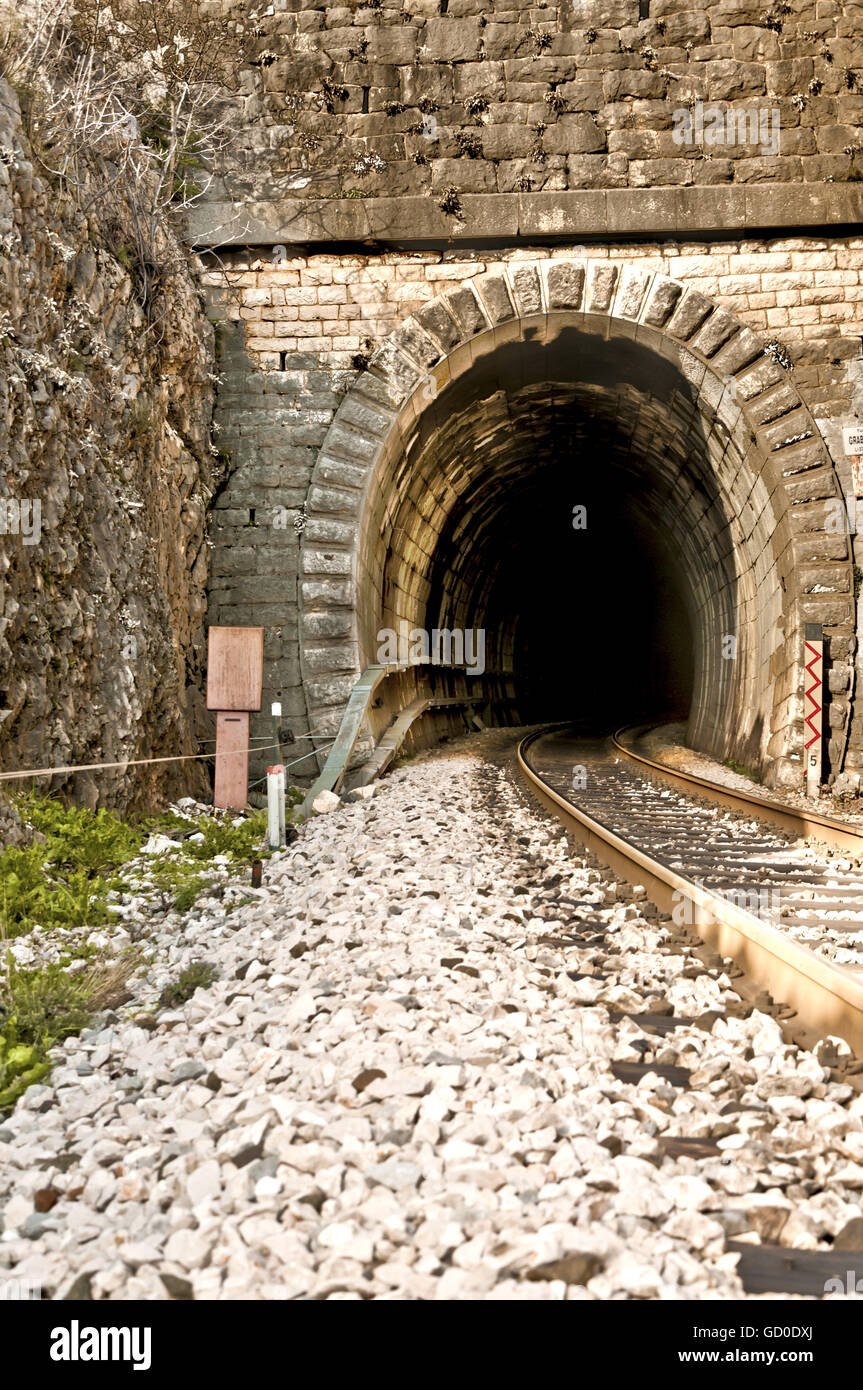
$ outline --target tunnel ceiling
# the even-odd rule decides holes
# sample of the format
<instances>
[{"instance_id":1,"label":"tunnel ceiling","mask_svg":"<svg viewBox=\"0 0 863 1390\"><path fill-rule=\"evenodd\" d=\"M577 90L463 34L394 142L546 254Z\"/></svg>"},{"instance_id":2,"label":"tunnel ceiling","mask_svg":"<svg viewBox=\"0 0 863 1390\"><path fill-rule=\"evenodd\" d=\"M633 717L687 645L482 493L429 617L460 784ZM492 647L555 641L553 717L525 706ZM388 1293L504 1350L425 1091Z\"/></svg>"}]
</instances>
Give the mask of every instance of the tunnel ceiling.
<instances>
[{"instance_id":1,"label":"tunnel ceiling","mask_svg":"<svg viewBox=\"0 0 863 1390\"><path fill-rule=\"evenodd\" d=\"M637 511L662 545L685 557L688 569L697 573L708 565L734 583L733 550L727 517L710 468L703 422L691 404L678 396L668 403L634 387L620 385L614 390L551 382L497 392L458 411L447 411L447 392L439 400L435 414L439 425L405 454L388 490L378 492L381 537L386 550L382 609L420 622L441 618L464 625L483 616L485 600L511 546L518 546L537 528L559 537L561 521L571 534L573 506L587 506L587 531ZM700 508L700 528L694 532L687 505ZM695 607L695 585L686 588Z\"/></svg>"}]
</instances>

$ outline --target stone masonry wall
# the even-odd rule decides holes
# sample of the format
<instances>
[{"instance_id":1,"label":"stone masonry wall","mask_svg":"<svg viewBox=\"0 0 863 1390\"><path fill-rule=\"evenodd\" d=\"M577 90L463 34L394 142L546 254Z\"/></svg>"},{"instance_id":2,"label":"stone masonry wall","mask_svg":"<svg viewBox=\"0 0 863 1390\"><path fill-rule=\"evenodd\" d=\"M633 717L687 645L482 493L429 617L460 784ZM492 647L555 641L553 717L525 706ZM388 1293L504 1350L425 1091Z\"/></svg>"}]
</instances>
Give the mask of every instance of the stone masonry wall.
<instances>
[{"instance_id":1,"label":"stone masonry wall","mask_svg":"<svg viewBox=\"0 0 863 1390\"><path fill-rule=\"evenodd\" d=\"M339 5L275 0L243 88L243 139L231 149L222 176L227 198L342 198L428 196L577 189L812 182L859 180L863 94L860 42L863 6L834 0L722 0L703 6L684 0L568 0L520 5L508 0L380 0ZM742 108L754 105L779 112L782 146L719 141L704 148L683 146L674 139L674 113L700 100ZM311 183L295 177L315 170Z\"/></svg>"},{"instance_id":2,"label":"stone masonry wall","mask_svg":"<svg viewBox=\"0 0 863 1390\"><path fill-rule=\"evenodd\" d=\"M503 262L560 255L639 262L639 268L663 272L704 293L764 338L782 345L793 364L794 385L815 416L844 486L849 473L841 452L841 424L852 422L863 407L861 336L863 329L863 239L802 237L704 243L585 244L560 251L538 248L482 253L466 250L362 254L273 254L272 249L227 252L229 289L220 268L206 273L214 309L232 328L222 362L226 381L219 398L222 446L231 453L231 474L214 503L212 621L266 625L265 709L277 691L296 732L305 732L306 697L301 686L297 642L297 591L301 583L309 599L338 582L345 555L334 555L329 573L307 573L300 545L311 470L337 405L373 352L404 319L434 296ZM853 731L848 767L863 766L863 740Z\"/></svg>"},{"instance_id":3,"label":"stone masonry wall","mask_svg":"<svg viewBox=\"0 0 863 1390\"><path fill-rule=\"evenodd\" d=\"M132 759L197 751L195 719L201 701L208 552L204 537L206 510L217 470L209 434L213 392L213 330L202 310L199 287L180 257L166 290L167 311L160 334L149 334L124 253L93 211L87 218L36 175L13 90L0 82L0 590L0 767L11 769ZM122 808L146 804L158 793L207 790L202 764L183 763L54 779L83 801ZM35 530L32 510L19 518L20 503L42 512Z\"/></svg>"}]
</instances>

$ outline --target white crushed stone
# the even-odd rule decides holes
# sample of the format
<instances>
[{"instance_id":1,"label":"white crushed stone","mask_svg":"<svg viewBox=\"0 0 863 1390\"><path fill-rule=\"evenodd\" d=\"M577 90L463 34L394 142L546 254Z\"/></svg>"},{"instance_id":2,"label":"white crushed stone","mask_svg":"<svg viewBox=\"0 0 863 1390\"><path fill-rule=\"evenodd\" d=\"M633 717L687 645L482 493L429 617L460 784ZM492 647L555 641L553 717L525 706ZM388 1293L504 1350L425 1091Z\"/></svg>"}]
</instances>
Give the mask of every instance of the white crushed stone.
<instances>
[{"instance_id":1,"label":"white crushed stone","mask_svg":"<svg viewBox=\"0 0 863 1390\"><path fill-rule=\"evenodd\" d=\"M670 930L640 894L599 872L514 786L505 770L464 752L397 771L373 792L305 825L298 842L268 862L262 890L245 889L241 906L210 897L156 927L161 962L135 984L137 1013L185 963L206 958L220 977L180 1009L160 1012L154 1031L125 1018L67 1041L48 1084L31 1088L0 1129L0 1265L60 1296L86 1282L94 1298L657 1299L729 1299L743 1296L726 1235L817 1249L857 1215L863 1183L863 1098L832 1080L814 1056L784 1043L777 1022L759 1011L657 1035L608 1010L721 1012L737 1000L727 974L684 973L695 957L662 951ZM692 1090L679 1089L652 1071L635 1083L616 1080L611 1063L658 1060L692 1069ZM714 1137L718 1149L704 1158L664 1156L661 1140ZM56 1199L47 1212L35 1211L36 1192ZM593 939L582 945L565 944L573 931Z\"/></svg>"}]
</instances>

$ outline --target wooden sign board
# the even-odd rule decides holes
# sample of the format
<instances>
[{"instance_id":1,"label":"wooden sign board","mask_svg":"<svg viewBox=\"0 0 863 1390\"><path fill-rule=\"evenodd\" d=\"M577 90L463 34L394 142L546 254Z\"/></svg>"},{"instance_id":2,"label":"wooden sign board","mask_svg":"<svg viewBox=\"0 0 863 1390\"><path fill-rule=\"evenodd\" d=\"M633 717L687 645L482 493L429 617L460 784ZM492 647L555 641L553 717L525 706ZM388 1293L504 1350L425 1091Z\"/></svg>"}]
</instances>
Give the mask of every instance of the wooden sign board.
<instances>
[{"instance_id":1,"label":"wooden sign board","mask_svg":"<svg viewBox=\"0 0 863 1390\"><path fill-rule=\"evenodd\" d=\"M239 627L210 627L208 645L207 709L219 711L248 711L260 709L262 696L263 664L263 628Z\"/></svg>"},{"instance_id":2,"label":"wooden sign board","mask_svg":"<svg viewBox=\"0 0 863 1390\"><path fill-rule=\"evenodd\" d=\"M242 810L248 801L248 778L249 712L218 712L217 717L217 737L214 788L214 806L223 809L228 808Z\"/></svg>"}]
</instances>

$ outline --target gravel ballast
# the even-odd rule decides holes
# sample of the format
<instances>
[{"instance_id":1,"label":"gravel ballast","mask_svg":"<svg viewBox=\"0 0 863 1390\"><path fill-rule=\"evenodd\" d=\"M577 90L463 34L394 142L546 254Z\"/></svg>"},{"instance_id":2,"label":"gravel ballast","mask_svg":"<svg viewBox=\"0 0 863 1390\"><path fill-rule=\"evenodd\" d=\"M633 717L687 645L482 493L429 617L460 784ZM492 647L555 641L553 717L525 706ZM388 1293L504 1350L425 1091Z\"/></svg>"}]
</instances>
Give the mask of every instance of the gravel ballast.
<instances>
[{"instance_id":1,"label":"gravel ballast","mask_svg":"<svg viewBox=\"0 0 863 1390\"><path fill-rule=\"evenodd\" d=\"M137 996L116 1021L67 1041L47 1085L32 1087L0 1128L0 1272L40 1282L46 1295L101 1298L730 1299L744 1293L727 1238L824 1249L858 1214L863 1178L863 1099L810 1053L786 1043L774 1017L743 1005L722 961L711 962L636 890L616 882L529 801L486 737L478 736L447 757L432 757L395 772L369 796L308 822L296 844L267 863L264 886L237 907L211 899L159 926L159 964L132 983ZM181 1008L141 1018L167 974L205 959L219 977Z\"/></svg>"}]
</instances>

